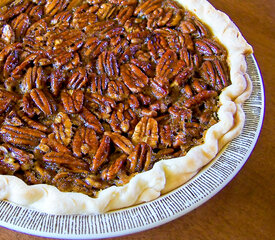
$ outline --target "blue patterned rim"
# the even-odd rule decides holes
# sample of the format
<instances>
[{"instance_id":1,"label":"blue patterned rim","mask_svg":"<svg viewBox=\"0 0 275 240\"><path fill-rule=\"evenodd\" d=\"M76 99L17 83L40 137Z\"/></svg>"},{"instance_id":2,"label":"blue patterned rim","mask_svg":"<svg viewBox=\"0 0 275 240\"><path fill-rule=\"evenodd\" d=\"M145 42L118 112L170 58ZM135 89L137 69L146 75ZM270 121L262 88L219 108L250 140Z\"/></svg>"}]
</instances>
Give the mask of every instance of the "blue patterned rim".
<instances>
[{"instance_id":1,"label":"blue patterned rim","mask_svg":"<svg viewBox=\"0 0 275 240\"><path fill-rule=\"evenodd\" d=\"M242 134L231 142L220 154L197 175L191 180L182 186L171 192L151 202L109 213L96 215L51 215L26 208L4 201L0 201L0 226L25 233L39 236L55 238L72 239L89 239L104 238L124 235L149 229L163 224L173 220L187 213L196 208L211 198L232 180L248 159L256 144L263 123L265 102L264 95L264 89L260 71L253 55L247 57L248 69L248 73L253 83L253 91L249 100L245 102L243 108L246 115L246 122Z\"/></svg>"}]
</instances>

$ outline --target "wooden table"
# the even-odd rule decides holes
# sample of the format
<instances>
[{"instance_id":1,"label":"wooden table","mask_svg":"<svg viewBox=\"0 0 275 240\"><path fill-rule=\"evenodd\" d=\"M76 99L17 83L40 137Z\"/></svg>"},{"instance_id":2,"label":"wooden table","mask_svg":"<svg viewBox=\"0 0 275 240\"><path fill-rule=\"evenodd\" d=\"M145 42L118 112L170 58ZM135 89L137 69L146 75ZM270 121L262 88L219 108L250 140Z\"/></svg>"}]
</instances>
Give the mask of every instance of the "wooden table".
<instances>
[{"instance_id":1,"label":"wooden table","mask_svg":"<svg viewBox=\"0 0 275 240\"><path fill-rule=\"evenodd\" d=\"M275 118L275 84L271 81L275 81L275 0L210 0L211 3L221 10L227 13L239 27L249 43L253 45L256 57L260 66L264 80L266 95L266 113L263 128L258 143L248 161L240 172L231 183L226 186L222 191L206 203L190 213L180 218L169 223L151 230L116 239L127 240L155 239L160 240L190 239L195 240L199 239L210 240L230 239L239 240L268 240L275 239L275 153L274 149L275 137ZM37 240L43 238L26 235L2 228L0 228L0 240L14 239L27 240Z\"/></svg>"}]
</instances>

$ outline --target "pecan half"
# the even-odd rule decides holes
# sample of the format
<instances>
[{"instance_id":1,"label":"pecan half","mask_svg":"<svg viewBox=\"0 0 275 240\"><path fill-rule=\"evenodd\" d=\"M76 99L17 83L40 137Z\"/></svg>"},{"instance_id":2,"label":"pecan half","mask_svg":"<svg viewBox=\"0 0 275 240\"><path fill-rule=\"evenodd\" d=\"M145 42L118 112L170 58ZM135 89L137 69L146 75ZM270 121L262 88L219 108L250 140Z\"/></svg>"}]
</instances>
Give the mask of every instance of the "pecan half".
<instances>
[{"instance_id":1,"label":"pecan half","mask_svg":"<svg viewBox=\"0 0 275 240\"><path fill-rule=\"evenodd\" d=\"M132 64L127 64L129 65L125 65L121 66L121 75L124 82L129 89L134 93L141 92L142 88L144 88L148 83L149 79L136 65Z\"/></svg>"},{"instance_id":2,"label":"pecan half","mask_svg":"<svg viewBox=\"0 0 275 240\"><path fill-rule=\"evenodd\" d=\"M204 90L187 100L186 101L184 104L187 108L190 108L194 106L203 104L205 100L207 100L209 98L216 97L218 95L216 91L210 90Z\"/></svg>"},{"instance_id":3,"label":"pecan half","mask_svg":"<svg viewBox=\"0 0 275 240\"><path fill-rule=\"evenodd\" d=\"M41 89L43 89L45 86L46 81L46 77L42 67L33 66L35 67L30 67L27 71L22 82L22 90L25 92L27 92L34 88Z\"/></svg>"},{"instance_id":4,"label":"pecan half","mask_svg":"<svg viewBox=\"0 0 275 240\"><path fill-rule=\"evenodd\" d=\"M106 73L108 77L115 79L118 77L119 73L119 66L116 57L113 52L107 51L103 51L99 56L97 60L97 68L98 74L101 74Z\"/></svg>"},{"instance_id":5,"label":"pecan half","mask_svg":"<svg viewBox=\"0 0 275 240\"><path fill-rule=\"evenodd\" d=\"M65 166L73 170L76 169L80 169L87 170L88 168L88 164L84 161L69 154L62 152L48 152L50 153L46 153L43 157L43 161L60 165Z\"/></svg>"},{"instance_id":6,"label":"pecan half","mask_svg":"<svg viewBox=\"0 0 275 240\"><path fill-rule=\"evenodd\" d=\"M27 30L30 25L30 20L27 14L26 13L22 13L12 21L12 26L14 30L15 28L15 38L18 40L22 39L24 37Z\"/></svg>"},{"instance_id":7,"label":"pecan half","mask_svg":"<svg viewBox=\"0 0 275 240\"><path fill-rule=\"evenodd\" d=\"M9 152L5 154L7 154L11 157L15 159L19 162L21 169L24 171L31 168L33 161L34 155L31 154L23 150L12 146L13 145L7 144L3 144L2 147L3 149L3 147Z\"/></svg>"},{"instance_id":8,"label":"pecan half","mask_svg":"<svg viewBox=\"0 0 275 240\"><path fill-rule=\"evenodd\" d=\"M152 149L150 145L143 142L137 145L132 153L128 156L127 161L128 167L128 171L131 173L144 171L149 170L150 166L152 162Z\"/></svg>"},{"instance_id":9,"label":"pecan half","mask_svg":"<svg viewBox=\"0 0 275 240\"><path fill-rule=\"evenodd\" d=\"M108 96L116 101L121 101L127 98L128 98L129 94L130 94L129 90L126 86L122 81L110 81L108 84L108 88L107 90Z\"/></svg>"},{"instance_id":10,"label":"pecan half","mask_svg":"<svg viewBox=\"0 0 275 240\"><path fill-rule=\"evenodd\" d=\"M43 138L42 140L41 138L40 144L36 147L39 149L43 152L47 153L48 152L52 151L57 152L61 152L70 154L71 152L68 148L58 141L52 138Z\"/></svg>"},{"instance_id":11,"label":"pecan half","mask_svg":"<svg viewBox=\"0 0 275 240\"><path fill-rule=\"evenodd\" d=\"M79 89L85 86L88 80L87 77L86 70L82 68L78 68L76 71L70 78L67 85L67 88L72 89Z\"/></svg>"},{"instance_id":12,"label":"pecan half","mask_svg":"<svg viewBox=\"0 0 275 240\"><path fill-rule=\"evenodd\" d=\"M32 89L30 93L30 96L36 105L45 115L49 115L53 114L56 110L56 105L52 97L49 92L44 91L40 89L34 88L36 89Z\"/></svg>"},{"instance_id":13,"label":"pecan half","mask_svg":"<svg viewBox=\"0 0 275 240\"><path fill-rule=\"evenodd\" d=\"M104 131L104 129L102 125L95 115L92 114L87 108L83 107L83 109L81 113L80 114L81 120L82 118L87 127L90 127L96 131L97 133L102 134Z\"/></svg>"},{"instance_id":14,"label":"pecan half","mask_svg":"<svg viewBox=\"0 0 275 240\"><path fill-rule=\"evenodd\" d=\"M15 34L11 26L7 24L6 24L2 27L2 31L1 38L5 43L9 44L13 44L15 40Z\"/></svg>"},{"instance_id":15,"label":"pecan half","mask_svg":"<svg viewBox=\"0 0 275 240\"><path fill-rule=\"evenodd\" d=\"M227 77L223 68L219 60L215 59L212 61L205 61L202 65L200 71L202 78L206 80L208 84L210 84L215 90L219 91L230 84L229 81L228 77Z\"/></svg>"},{"instance_id":16,"label":"pecan half","mask_svg":"<svg viewBox=\"0 0 275 240\"><path fill-rule=\"evenodd\" d=\"M74 114L79 112L82 110L84 101L84 94L82 90L73 90L71 95L67 90L66 92L65 90L61 92L61 100L66 111L68 113Z\"/></svg>"},{"instance_id":17,"label":"pecan half","mask_svg":"<svg viewBox=\"0 0 275 240\"><path fill-rule=\"evenodd\" d=\"M115 179L115 178L121 169L122 169L125 162L127 158L127 156L126 154L122 154L117 158L116 158L112 164L107 168L103 170L101 176L103 180L105 180L109 181Z\"/></svg>"},{"instance_id":18,"label":"pecan half","mask_svg":"<svg viewBox=\"0 0 275 240\"><path fill-rule=\"evenodd\" d=\"M88 79L91 84L91 92L93 93L97 93L103 95L104 91L107 90L108 82L109 84L109 79L105 73L99 76L94 73L91 73L88 77Z\"/></svg>"},{"instance_id":19,"label":"pecan half","mask_svg":"<svg viewBox=\"0 0 275 240\"><path fill-rule=\"evenodd\" d=\"M127 138L123 136L118 133L109 132L105 132L105 135L109 136L114 144L120 149L124 152L129 155L132 151L133 147L134 147L131 141Z\"/></svg>"},{"instance_id":20,"label":"pecan half","mask_svg":"<svg viewBox=\"0 0 275 240\"><path fill-rule=\"evenodd\" d=\"M8 110L11 105L18 100L18 96L11 93L11 92L1 89L0 90L0 114L1 114L7 110Z\"/></svg>"},{"instance_id":21,"label":"pecan half","mask_svg":"<svg viewBox=\"0 0 275 240\"><path fill-rule=\"evenodd\" d=\"M75 156L80 157L83 155L81 154L89 154L87 155L93 156L96 152L98 148L99 143L98 142L96 134L94 130L90 128L80 127L76 132L73 139L72 145L72 149Z\"/></svg>"},{"instance_id":22,"label":"pecan half","mask_svg":"<svg viewBox=\"0 0 275 240\"><path fill-rule=\"evenodd\" d=\"M72 128L72 123L68 115L62 112L59 112L55 118L54 122L52 126L53 130L56 140L62 143L66 146L67 146L70 144L73 133Z\"/></svg>"},{"instance_id":23,"label":"pecan half","mask_svg":"<svg viewBox=\"0 0 275 240\"><path fill-rule=\"evenodd\" d=\"M98 149L94 157L93 158L92 163L90 167L91 171L96 172L107 159L110 151L110 147L111 139L109 136L105 135L104 135L101 141Z\"/></svg>"},{"instance_id":24,"label":"pecan half","mask_svg":"<svg viewBox=\"0 0 275 240\"><path fill-rule=\"evenodd\" d=\"M141 143L139 142L144 142L148 144L153 148L156 148L157 146L159 136L158 135L158 124L156 120L152 118L144 117L143 117L136 126L132 138L133 143L136 144Z\"/></svg>"},{"instance_id":25,"label":"pecan half","mask_svg":"<svg viewBox=\"0 0 275 240\"><path fill-rule=\"evenodd\" d=\"M1 128L0 132L2 135L4 141L15 145L35 146L39 143L40 139L46 137L45 133L42 132L38 130L31 128L25 127L19 126L21 127L11 126L6 125Z\"/></svg>"}]
</instances>

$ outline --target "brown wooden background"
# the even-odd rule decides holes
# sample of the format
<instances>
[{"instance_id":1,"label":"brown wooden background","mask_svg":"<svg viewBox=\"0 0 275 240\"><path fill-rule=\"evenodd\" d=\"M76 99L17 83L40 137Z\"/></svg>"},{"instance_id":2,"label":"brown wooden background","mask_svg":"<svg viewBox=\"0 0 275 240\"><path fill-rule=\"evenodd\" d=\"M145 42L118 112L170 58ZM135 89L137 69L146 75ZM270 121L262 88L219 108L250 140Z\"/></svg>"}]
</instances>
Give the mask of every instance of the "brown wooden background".
<instances>
[{"instance_id":1,"label":"brown wooden background","mask_svg":"<svg viewBox=\"0 0 275 240\"><path fill-rule=\"evenodd\" d=\"M253 45L255 54L261 69L264 80L266 95L266 112L265 119L261 135L254 151L243 168L233 181L228 185L218 194L206 203L190 213L178 219L154 229L128 236L121 237L115 239L128 240L139 240L150 239L155 240L196 239L213 240L227 239L238 240L270 240L275 239L275 139L275 83L275 46L275 0L209 0L212 4L229 15L238 26L249 43ZM27 240L38 240L43 238L26 235L2 228L0 228L0 240L14 239Z\"/></svg>"}]
</instances>

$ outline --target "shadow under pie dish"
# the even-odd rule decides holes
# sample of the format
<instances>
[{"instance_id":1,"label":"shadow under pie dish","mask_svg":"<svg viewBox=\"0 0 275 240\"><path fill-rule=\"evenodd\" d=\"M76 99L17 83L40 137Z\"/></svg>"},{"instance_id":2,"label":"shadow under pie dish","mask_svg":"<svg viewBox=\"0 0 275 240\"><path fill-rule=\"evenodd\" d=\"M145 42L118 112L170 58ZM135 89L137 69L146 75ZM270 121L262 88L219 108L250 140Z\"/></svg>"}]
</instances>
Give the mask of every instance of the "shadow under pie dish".
<instances>
[{"instance_id":1,"label":"shadow under pie dish","mask_svg":"<svg viewBox=\"0 0 275 240\"><path fill-rule=\"evenodd\" d=\"M46 212L60 214L105 212L152 200L186 182L215 157L222 147L241 132L245 117L242 110L242 104L250 95L251 83L246 72L245 56L253 52L235 26L226 15L215 10L207 1L183 0L178 3L171 1L9 1L0 9L1 33L0 58L2 71L1 76L1 127L0 198Z\"/></svg>"}]
</instances>

